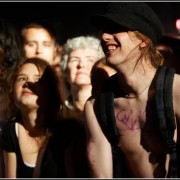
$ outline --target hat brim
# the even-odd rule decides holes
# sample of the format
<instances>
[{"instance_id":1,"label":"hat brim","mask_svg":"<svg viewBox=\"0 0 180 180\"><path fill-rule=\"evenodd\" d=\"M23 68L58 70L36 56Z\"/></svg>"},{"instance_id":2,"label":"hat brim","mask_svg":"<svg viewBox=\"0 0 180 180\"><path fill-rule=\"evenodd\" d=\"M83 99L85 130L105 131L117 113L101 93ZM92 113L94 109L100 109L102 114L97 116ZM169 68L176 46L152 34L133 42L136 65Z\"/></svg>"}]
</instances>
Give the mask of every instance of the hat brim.
<instances>
[{"instance_id":1,"label":"hat brim","mask_svg":"<svg viewBox=\"0 0 180 180\"><path fill-rule=\"evenodd\" d=\"M119 16L118 20L116 17L109 14L105 14L107 15L97 15L92 17L91 20L91 24L96 28L99 30L101 30L114 27L119 27L119 31L120 30L121 30L120 28L125 28L133 30L136 30L133 27L135 26L127 22L129 21L123 17L120 18Z\"/></svg>"}]
</instances>

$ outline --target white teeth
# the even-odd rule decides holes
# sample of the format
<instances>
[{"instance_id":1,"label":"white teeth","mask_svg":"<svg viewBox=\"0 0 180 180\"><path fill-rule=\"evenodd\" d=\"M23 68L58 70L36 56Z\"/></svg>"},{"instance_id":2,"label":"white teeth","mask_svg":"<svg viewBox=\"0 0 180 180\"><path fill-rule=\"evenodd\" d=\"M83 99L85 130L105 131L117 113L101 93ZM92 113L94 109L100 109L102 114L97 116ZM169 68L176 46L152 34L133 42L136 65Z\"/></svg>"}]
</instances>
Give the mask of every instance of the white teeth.
<instances>
[{"instance_id":1,"label":"white teeth","mask_svg":"<svg viewBox=\"0 0 180 180\"><path fill-rule=\"evenodd\" d=\"M106 48L110 51L114 51L116 48L116 46L113 46L111 45Z\"/></svg>"}]
</instances>

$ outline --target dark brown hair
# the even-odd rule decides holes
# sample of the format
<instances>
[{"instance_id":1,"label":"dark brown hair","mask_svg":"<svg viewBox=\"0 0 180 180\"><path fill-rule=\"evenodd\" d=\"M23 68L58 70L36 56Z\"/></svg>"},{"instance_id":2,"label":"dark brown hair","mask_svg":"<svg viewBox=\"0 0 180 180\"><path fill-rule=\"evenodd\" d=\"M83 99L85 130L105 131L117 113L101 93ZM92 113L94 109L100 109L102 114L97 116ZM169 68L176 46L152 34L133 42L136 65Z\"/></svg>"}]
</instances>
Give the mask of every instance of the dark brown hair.
<instances>
[{"instance_id":1,"label":"dark brown hair","mask_svg":"<svg viewBox=\"0 0 180 180\"><path fill-rule=\"evenodd\" d=\"M42 107L46 107L43 110L45 114L45 119L43 123L44 127L47 128L52 129L58 119L59 112L60 106L64 105L64 87L63 82L59 77L58 79L53 69L49 64L48 62L42 59L38 58L28 58L30 59L26 59L21 63L19 65L14 73L14 74L11 81L12 81L12 85L10 94L11 102L12 100L11 107L11 120L15 119L20 113L17 107L15 106L13 98L13 87L16 80L16 78L20 70L23 65L28 63L33 64L37 67L38 70L42 75L40 79L37 83L41 83L39 84L42 85L46 95L46 96L42 98L45 98L45 102L46 104Z\"/></svg>"}]
</instances>

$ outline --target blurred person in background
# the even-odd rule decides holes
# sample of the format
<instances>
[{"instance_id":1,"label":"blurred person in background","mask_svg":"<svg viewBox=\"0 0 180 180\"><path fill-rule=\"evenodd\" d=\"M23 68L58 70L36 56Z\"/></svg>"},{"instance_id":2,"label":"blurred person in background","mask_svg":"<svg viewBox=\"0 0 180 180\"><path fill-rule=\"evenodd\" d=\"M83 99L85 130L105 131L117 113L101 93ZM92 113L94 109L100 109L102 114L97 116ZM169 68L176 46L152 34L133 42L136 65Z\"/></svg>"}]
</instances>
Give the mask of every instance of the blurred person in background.
<instances>
[{"instance_id":1,"label":"blurred person in background","mask_svg":"<svg viewBox=\"0 0 180 180\"><path fill-rule=\"evenodd\" d=\"M93 66L100 58L105 57L101 47L99 39L93 36L79 36L67 40L67 41L64 47L64 51L62 55L62 59L61 64L63 77L66 84L67 95L68 97L66 103L66 107L62 108L60 114L63 121L61 121L61 127L59 139L63 142L64 146L64 160L67 167L67 177L72 178L89 178L89 170L87 161L86 150L86 139L84 126L83 121L83 113L84 105L86 101L91 95L92 88L91 79L91 71Z\"/></svg>"},{"instance_id":2,"label":"blurred person in background","mask_svg":"<svg viewBox=\"0 0 180 180\"><path fill-rule=\"evenodd\" d=\"M58 35L60 34L56 29L50 22L43 20L38 20L36 21L27 23L24 27L22 27L21 33L23 41L23 47L25 55L26 58L30 58L35 57L41 58L45 60L53 67L59 77L60 73L61 74L60 64L61 58L61 53L63 49L63 47L58 40Z\"/></svg>"},{"instance_id":3,"label":"blurred person in background","mask_svg":"<svg viewBox=\"0 0 180 180\"><path fill-rule=\"evenodd\" d=\"M161 41L156 45L156 49L162 54L164 58L164 62L163 64L168 67L174 68L175 69L177 74L180 74L180 39L178 37L170 35L164 35Z\"/></svg>"},{"instance_id":4,"label":"blurred person in background","mask_svg":"<svg viewBox=\"0 0 180 180\"><path fill-rule=\"evenodd\" d=\"M68 110L77 114L77 117L82 120L82 114L86 100L91 96L92 87L91 80L91 71L94 64L100 59L105 56L104 55L100 42L101 41L97 38L92 36L78 36L80 37L75 37L71 39L68 39L65 45L64 46L64 51L62 57L61 65L64 78L67 85L67 94L69 95L68 102L68 106L70 107Z\"/></svg>"},{"instance_id":5,"label":"blurred person in background","mask_svg":"<svg viewBox=\"0 0 180 180\"><path fill-rule=\"evenodd\" d=\"M10 102L9 96L10 86L10 80L13 73L17 65L22 58L23 53L22 52L22 48L18 32L14 25L10 22L4 19L0 19L0 137L1 139L1 134L5 123L6 123L10 113L9 108L8 109ZM0 151L0 177L3 178L4 176L4 164L3 162L1 148Z\"/></svg>"}]
</instances>

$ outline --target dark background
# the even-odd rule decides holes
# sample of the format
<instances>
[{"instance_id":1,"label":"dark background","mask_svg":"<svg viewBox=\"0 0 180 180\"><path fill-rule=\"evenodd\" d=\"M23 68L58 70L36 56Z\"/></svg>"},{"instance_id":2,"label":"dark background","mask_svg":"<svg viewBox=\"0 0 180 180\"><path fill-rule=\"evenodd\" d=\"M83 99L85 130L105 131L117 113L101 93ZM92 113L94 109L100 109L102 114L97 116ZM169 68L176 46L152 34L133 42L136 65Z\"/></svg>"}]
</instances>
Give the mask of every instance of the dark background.
<instances>
[{"instance_id":1,"label":"dark background","mask_svg":"<svg viewBox=\"0 0 180 180\"><path fill-rule=\"evenodd\" d=\"M65 42L67 38L79 35L92 34L96 33L96 29L95 29L89 24L89 20L92 15L103 11L104 6L109 2L0 2L0 17L7 19L17 26L19 30L26 22L38 19L45 19L49 21L54 24L58 31L62 42ZM180 18L180 2L146 2L157 14L161 20L164 26L165 30L167 34L179 35L176 29L175 23L176 19Z\"/></svg>"}]
</instances>

